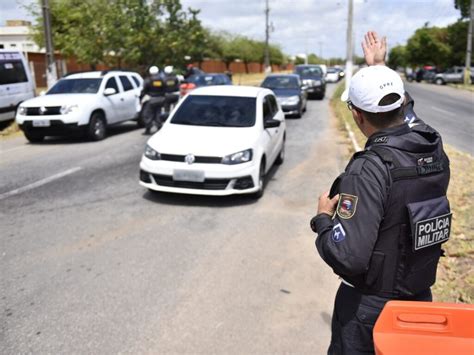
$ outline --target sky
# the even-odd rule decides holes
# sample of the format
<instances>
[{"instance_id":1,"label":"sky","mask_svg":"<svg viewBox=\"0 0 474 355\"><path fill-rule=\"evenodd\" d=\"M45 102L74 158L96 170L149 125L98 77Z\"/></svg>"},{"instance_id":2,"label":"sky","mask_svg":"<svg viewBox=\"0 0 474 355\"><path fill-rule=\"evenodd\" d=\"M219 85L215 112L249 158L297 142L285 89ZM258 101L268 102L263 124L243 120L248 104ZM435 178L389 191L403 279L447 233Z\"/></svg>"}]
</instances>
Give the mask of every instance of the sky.
<instances>
[{"instance_id":1,"label":"sky","mask_svg":"<svg viewBox=\"0 0 474 355\"><path fill-rule=\"evenodd\" d=\"M279 45L286 54L291 55L306 53L314 53L325 58L336 57L345 58L348 11L348 0L269 0L270 14L270 21L273 25L273 30L270 35L270 42ZM430 26L445 26L455 22L460 16L459 10L454 9L454 0L354 0L353 36L355 54L361 56L362 52L360 44L366 31L373 30L388 37L389 48L399 44L406 44L407 39L419 28L428 22ZM182 6L201 10L198 16L204 26L215 31L225 31L246 36L258 40L265 40L265 0L181 0ZM34 0L0 0L0 25L4 25L6 19L31 19L22 6Z\"/></svg>"}]
</instances>

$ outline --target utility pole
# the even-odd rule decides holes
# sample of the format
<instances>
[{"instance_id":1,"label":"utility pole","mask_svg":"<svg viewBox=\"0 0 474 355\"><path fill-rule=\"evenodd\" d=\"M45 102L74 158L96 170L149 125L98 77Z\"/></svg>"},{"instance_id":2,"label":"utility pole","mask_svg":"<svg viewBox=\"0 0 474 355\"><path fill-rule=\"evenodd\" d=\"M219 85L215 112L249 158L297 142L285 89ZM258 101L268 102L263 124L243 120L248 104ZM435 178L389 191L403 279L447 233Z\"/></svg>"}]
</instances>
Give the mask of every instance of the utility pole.
<instances>
[{"instance_id":1,"label":"utility pole","mask_svg":"<svg viewBox=\"0 0 474 355\"><path fill-rule=\"evenodd\" d=\"M350 81L352 77L352 69L353 47L353 37L352 33L353 13L353 0L348 0L349 4L348 15L348 19L347 34L346 38L347 42L346 56L346 60L345 79L346 77L345 86L346 91L349 87Z\"/></svg>"},{"instance_id":2,"label":"utility pole","mask_svg":"<svg viewBox=\"0 0 474 355\"><path fill-rule=\"evenodd\" d=\"M464 76L464 84L469 85L471 82L471 65L472 43L472 31L473 27L474 7L474 1L472 0L471 0L470 13L470 19L468 29L467 43L466 58Z\"/></svg>"},{"instance_id":3,"label":"utility pole","mask_svg":"<svg viewBox=\"0 0 474 355\"><path fill-rule=\"evenodd\" d=\"M52 86L57 80L57 74L55 62L54 57L54 49L52 37L51 24L50 10L49 5L49 0L42 0L42 7L43 17L44 31L46 47L47 69L46 74L47 84L48 88Z\"/></svg>"},{"instance_id":4,"label":"utility pole","mask_svg":"<svg viewBox=\"0 0 474 355\"><path fill-rule=\"evenodd\" d=\"M269 5L269 0L266 0L265 17L266 17L265 26L265 54L264 63L265 71L266 73L271 72L270 62L269 53L269 34L270 30L269 23L269 14L270 10Z\"/></svg>"}]
</instances>

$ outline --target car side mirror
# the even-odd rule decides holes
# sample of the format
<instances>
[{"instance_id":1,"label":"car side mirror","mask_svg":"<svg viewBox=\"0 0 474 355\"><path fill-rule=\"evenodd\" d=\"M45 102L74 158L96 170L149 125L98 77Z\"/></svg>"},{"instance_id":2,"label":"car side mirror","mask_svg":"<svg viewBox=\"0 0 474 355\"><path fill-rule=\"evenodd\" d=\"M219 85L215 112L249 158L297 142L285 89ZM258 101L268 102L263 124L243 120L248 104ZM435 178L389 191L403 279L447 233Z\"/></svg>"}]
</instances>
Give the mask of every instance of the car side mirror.
<instances>
[{"instance_id":1,"label":"car side mirror","mask_svg":"<svg viewBox=\"0 0 474 355\"><path fill-rule=\"evenodd\" d=\"M280 126L281 122L281 121L273 119L269 119L264 121L264 128L266 129L271 128L275 128Z\"/></svg>"},{"instance_id":2,"label":"car side mirror","mask_svg":"<svg viewBox=\"0 0 474 355\"><path fill-rule=\"evenodd\" d=\"M104 96L110 96L115 94L118 92L113 88L106 88L104 91Z\"/></svg>"}]
</instances>

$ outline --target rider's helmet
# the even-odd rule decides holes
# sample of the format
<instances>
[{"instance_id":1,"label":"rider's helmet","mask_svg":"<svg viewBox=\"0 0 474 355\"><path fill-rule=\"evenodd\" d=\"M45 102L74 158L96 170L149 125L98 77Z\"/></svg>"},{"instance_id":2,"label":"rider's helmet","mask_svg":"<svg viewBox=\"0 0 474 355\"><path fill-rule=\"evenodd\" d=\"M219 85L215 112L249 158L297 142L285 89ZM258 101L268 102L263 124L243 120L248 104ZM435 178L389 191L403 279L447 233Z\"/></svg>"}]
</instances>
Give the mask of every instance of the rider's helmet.
<instances>
[{"instance_id":1,"label":"rider's helmet","mask_svg":"<svg viewBox=\"0 0 474 355\"><path fill-rule=\"evenodd\" d=\"M155 75L159 73L159 68L156 66L151 66L149 69L149 74L151 75Z\"/></svg>"},{"instance_id":2,"label":"rider's helmet","mask_svg":"<svg viewBox=\"0 0 474 355\"><path fill-rule=\"evenodd\" d=\"M172 67L174 66L166 66L164 69L164 73L168 75L172 73L174 68Z\"/></svg>"}]
</instances>

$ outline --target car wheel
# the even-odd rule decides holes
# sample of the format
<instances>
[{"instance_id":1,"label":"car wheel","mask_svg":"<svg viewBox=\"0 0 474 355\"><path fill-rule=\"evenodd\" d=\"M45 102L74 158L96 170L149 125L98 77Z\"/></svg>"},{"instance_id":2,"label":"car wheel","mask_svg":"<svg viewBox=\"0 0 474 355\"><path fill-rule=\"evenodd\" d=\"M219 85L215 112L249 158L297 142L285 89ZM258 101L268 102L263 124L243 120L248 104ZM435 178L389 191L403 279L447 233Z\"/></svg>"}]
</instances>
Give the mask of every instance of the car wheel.
<instances>
[{"instance_id":1,"label":"car wheel","mask_svg":"<svg viewBox=\"0 0 474 355\"><path fill-rule=\"evenodd\" d=\"M28 131L24 131L24 134L28 141L32 143L39 143L43 141L45 137L45 135L37 132Z\"/></svg>"},{"instance_id":2,"label":"car wheel","mask_svg":"<svg viewBox=\"0 0 474 355\"><path fill-rule=\"evenodd\" d=\"M436 84L439 85L443 85L444 83L443 79L439 78L438 77L435 81Z\"/></svg>"},{"instance_id":3,"label":"car wheel","mask_svg":"<svg viewBox=\"0 0 474 355\"><path fill-rule=\"evenodd\" d=\"M258 183L258 187L259 189L253 194L253 198L258 199L262 197L264 193L265 181L265 162L263 159L260 164L259 173Z\"/></svg>"},{"instance_id":4,"label":"car wheel","mask_svg":"<svg viewBox=\"0 0 474 355\"><path fill-rule=\"evenodd\" d=\"M303 108L303 112L306 112L307 110L307 104L305 101L305 104Z\"/></svg>"},{"instance_id":5,"label":"car wheel","mask_svg":"<svg viewBox=\"0 0 474 355\"><path fill-rule=\"evenodd\" d=\"M285 156L285 143L286 139L284 137L282 147L278 156L276 160L275 159L275 164L279 165L283 164Z\"/></svg>"},{"instance_id":6,"label":"car wheel","mask_svg":"<svg viewBox=\"0 0 474 355\"><path fill-rule=\"evenodd\" d=\"M90 140L94 141L98 141L104 139L106 136L106 124L105 119L102 113L98 112L94 112L91 117L90 120L87 131L87 136Z\"/></svg>"}]
</instances>

